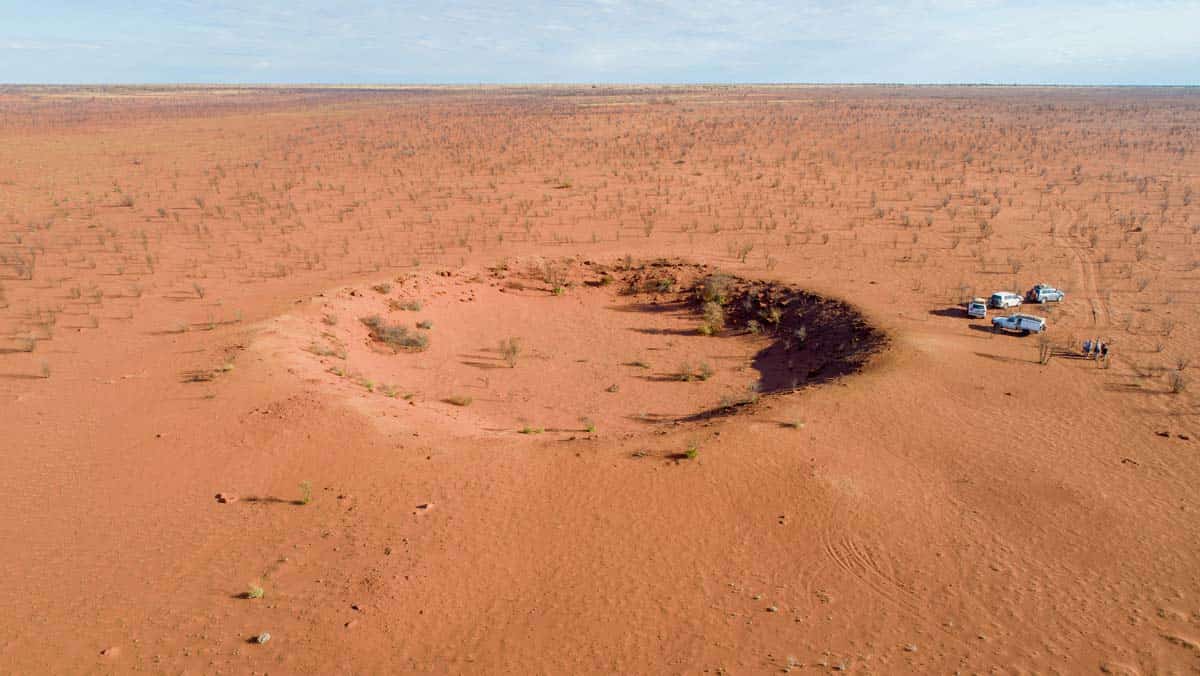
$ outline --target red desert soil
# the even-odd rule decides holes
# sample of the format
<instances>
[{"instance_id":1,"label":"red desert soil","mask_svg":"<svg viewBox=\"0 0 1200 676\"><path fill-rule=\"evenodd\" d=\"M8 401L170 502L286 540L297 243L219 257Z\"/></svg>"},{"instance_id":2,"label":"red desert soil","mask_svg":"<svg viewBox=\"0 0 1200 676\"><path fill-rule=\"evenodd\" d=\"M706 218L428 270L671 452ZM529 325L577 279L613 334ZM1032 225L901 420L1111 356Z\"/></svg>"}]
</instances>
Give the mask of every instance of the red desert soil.
<instances>
[{"instance_id":1,"label":"red desert soil","mask_svg":"<svg viewBox=\"0 0 1200 676\"><path fill-rule=\"evenodd\" d=\"M1200 670L1200 429L1195 357L1200 333L1200 93L1185 89L835 88L193 89L0 88L0 434L5 457L0 479L0 673L953 673L1179 673ZM1047 339L995 333L962 313L962 301L1042 281L1067 290L1065 303L1030 310L1048 319ZM707 337L697 286L710 274L727 275L754 297L725 299L726 327ZM1112 344L1108 369L1075 354L1086 337ZM408 347L381 341L395 325L429 342ZM510 367L499 346L512 337L521 346Z\"/></svg>"}]
</instances>

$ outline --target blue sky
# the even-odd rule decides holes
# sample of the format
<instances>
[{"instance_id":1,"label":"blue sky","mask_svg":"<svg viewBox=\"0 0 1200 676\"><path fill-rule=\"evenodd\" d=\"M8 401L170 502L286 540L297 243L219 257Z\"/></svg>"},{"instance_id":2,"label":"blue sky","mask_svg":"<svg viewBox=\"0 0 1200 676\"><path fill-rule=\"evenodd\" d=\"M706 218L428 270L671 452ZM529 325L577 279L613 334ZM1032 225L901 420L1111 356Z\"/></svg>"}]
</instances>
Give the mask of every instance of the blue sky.
<instances>
[{"instance_id":1,"label":"blue sky","mask_svg":"<svg viewBox=\"0 0 1200 676\"><path fill-rule=\"evenodd\" d=\"M789 2L770 0L565 0L561 2L491 0L448 3L283 0L232 1L0 0L0 83L168 83L172 82L285 83L780 82L966 82L1080 84L1200 84L1200 0L1067 0L1059 2L1030 0L796 0Z\"/></svg>"}]
</instances>

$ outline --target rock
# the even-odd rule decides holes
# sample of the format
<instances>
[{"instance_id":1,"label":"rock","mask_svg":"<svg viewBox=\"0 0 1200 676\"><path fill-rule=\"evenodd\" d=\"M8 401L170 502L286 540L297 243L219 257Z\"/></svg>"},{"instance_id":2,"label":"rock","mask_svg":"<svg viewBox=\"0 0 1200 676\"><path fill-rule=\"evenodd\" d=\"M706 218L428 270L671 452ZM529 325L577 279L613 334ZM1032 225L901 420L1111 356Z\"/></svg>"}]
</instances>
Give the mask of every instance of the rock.
<instances>
[{"instance_id":1,"label":"rock","mask_svg":"<svg viewBox=\"0 0 1200 676\"><path fill-rule=\"evenodd\" d=\"M234 503L238 501L239 498L236 495L228 493L218 493L215 497L218 502L224 504Z\"/></svg>"},{"instance_id":2,"label":"rock","mask_svg":"<svg viewBox=\"0 0 1200 676\"><path fill-rule=\"evenodd\" d=\"M100 653L101 656L112 658L119 656L120 652L120 648L115 646L101 650Z\"/></svg>"},{"instance_id":3,"label":"rock","mask_svg":"<svg viewBox=\"0 0 1200 676\"><path fill-rule=\"evenodd\" d=\"M908 644L904 646L904 650L907 652L917 652L918 648L915 644Z\"/></svg>"},{"instance_id":4,"label":"rock","mask_svg":"<svg viewBox=\"0 0 1200 676\"><path fill-rule=\"evenodd\" d=\"M770 613L774 613L778 612L778 608L775 606L770 606L766 608L766 611Z\"/></svg>"},{"instance_id":5,"label":"rock","mask_svg":"<svg viewBox=\"0 0 1200 676\"><path fill-rule=\"evenodd\" d=\"M417 505L417 508L423 510L429 510L433 508L434 504L432 502L428 503L425 503Z\"/></svg>"},{"instance_id":6,"label":"rock","mask_svg":"<svg viewBox=\"0 0 1200 676\"><path fill-rule=\"evenodd\" d=\"M269 632L263 632L254 639L257 644L264 644L270 640L271 636Z\"/></svg>"}]
</instances>

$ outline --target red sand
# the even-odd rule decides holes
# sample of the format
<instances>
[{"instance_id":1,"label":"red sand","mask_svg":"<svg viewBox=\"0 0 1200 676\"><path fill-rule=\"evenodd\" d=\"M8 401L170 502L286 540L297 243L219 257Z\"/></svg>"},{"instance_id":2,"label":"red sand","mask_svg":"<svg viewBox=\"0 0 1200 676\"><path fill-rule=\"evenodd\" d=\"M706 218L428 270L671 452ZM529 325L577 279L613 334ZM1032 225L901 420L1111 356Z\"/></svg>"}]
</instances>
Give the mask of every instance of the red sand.
<instances>
[{"instance_id":1,"label":"red sand","mask_svg":"<svg viewBox=\"0 0 1200 676\"><path fill-rule=\"evenodd\" d=\"M5 88L0 93L0 430L5 455L0 526L0 673L395 673L767 673L842 670L852 673L1180 673L1200 669L1200 428L1195 379L1200 277L1200 97L1189 89L767 88L248 90ZM736 415L675 424L677 418L749 391L764 336L699 337L694 314L617 311L628 299L577 283L556 297L540 284L509 290L488 269L569 258L616 266L623 259L677 258L848 300L891 337L865 372L761 400ZM1043 308L1055 357L1040 365L1038 338L995 334L961 315L960 301L997 290L1023 291L1039 280L1067 289L1063 305ZM382 354L357 319L371 311L408 324L432 319L428 351ZM1069 354L1085 337L1112 342L1110 369ZM703 383L672 380L684 360L715 366ZM525 347L511 370L494 349L510 335ZM422 311L388 310L387 299L421 299Z\"/></svg>"}]
</instances>

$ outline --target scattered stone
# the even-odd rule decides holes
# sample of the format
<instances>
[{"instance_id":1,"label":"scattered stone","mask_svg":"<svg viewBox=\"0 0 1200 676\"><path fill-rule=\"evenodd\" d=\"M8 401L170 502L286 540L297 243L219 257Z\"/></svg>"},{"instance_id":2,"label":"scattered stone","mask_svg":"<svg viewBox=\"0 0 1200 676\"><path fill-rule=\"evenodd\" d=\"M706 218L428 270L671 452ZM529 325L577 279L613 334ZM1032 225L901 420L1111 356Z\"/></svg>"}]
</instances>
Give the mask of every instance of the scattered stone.
<instances>
[{"instance_id":1,"label":"scattered stone","mask_svg":"<svg viewBox=\"0 0 1200 676\"><path fill-rule=\"evenodd\" d=\"M772 605L766 608L766 611L770 613L774 613L778 612L778 608L777 607Z\"/></svg>"},{"instance_id":2,"label":"scattered stone","mask_svg":"<svg viewBox=\"0 0 1200 676\"><path fill-rule=\"evenodd\" d=\"M218 502L224 504L234 503L238 501L239 498L236 495L227 493L218 493L215 497Z\"/></svg>"},{"instance_id":3,"label":"scattered stone","mask_svg":"<svg viewBox=\"0 0 1200 676\"><path fill-rule=\"evenodd\" d=\"M268 642L271 638L270 632L263 632L255 638L255 642L260 645Z\"/></svg>"},{"instance_id":4,"label":"scattered stone","mask_svg":"<svg viewBox=\"0 0 1200 676\"><path fill-rule=\"evenodd\" d=\"M351 629L358 625L358 621L356 620L350 620L344 624L344 628Z\"/></svg>"},{"instance_id":5,"label":"scattered stone","mask_svg":"<svg viewBox=\"0 0 1200 676\"><path fill-rule=\"evenodd\" d=\"M416 506L419 509L424 510L428 510L433 509L434 503L430 502L431 503L424 503Z\"/></svg>"},{"instance_id":6,"label":"scattered stone","mask_svg":"<svg viewBox=\"0 0 1200 676\"><path fill-rule=\"evenodd\" d=\"M904 650L907 652L917 652L918 648L915 644L908 644L904 646Z\"/></svg>"},{"instance_id":7,"label":"scattered stone","mask_svg":"<svg viewBox=\"0 0 1200 676\"><path fill-rule=\"evenodd\" d=\"M1170 432L1168 431L1156 431L1155 434L1160 437L1165 438L1170 438Z\"/></svg>"},{"instance_id":8,"label":"scattered stone","mask_svg":"<svg viewBox=\"0 0 1200 676\"><path fill-rule=\"evenodd\" d=\"M101 650L100 653L101 656L112 658L119 656L120 652L120 648L115 646Z\"/></svg>"}]
</instances>

